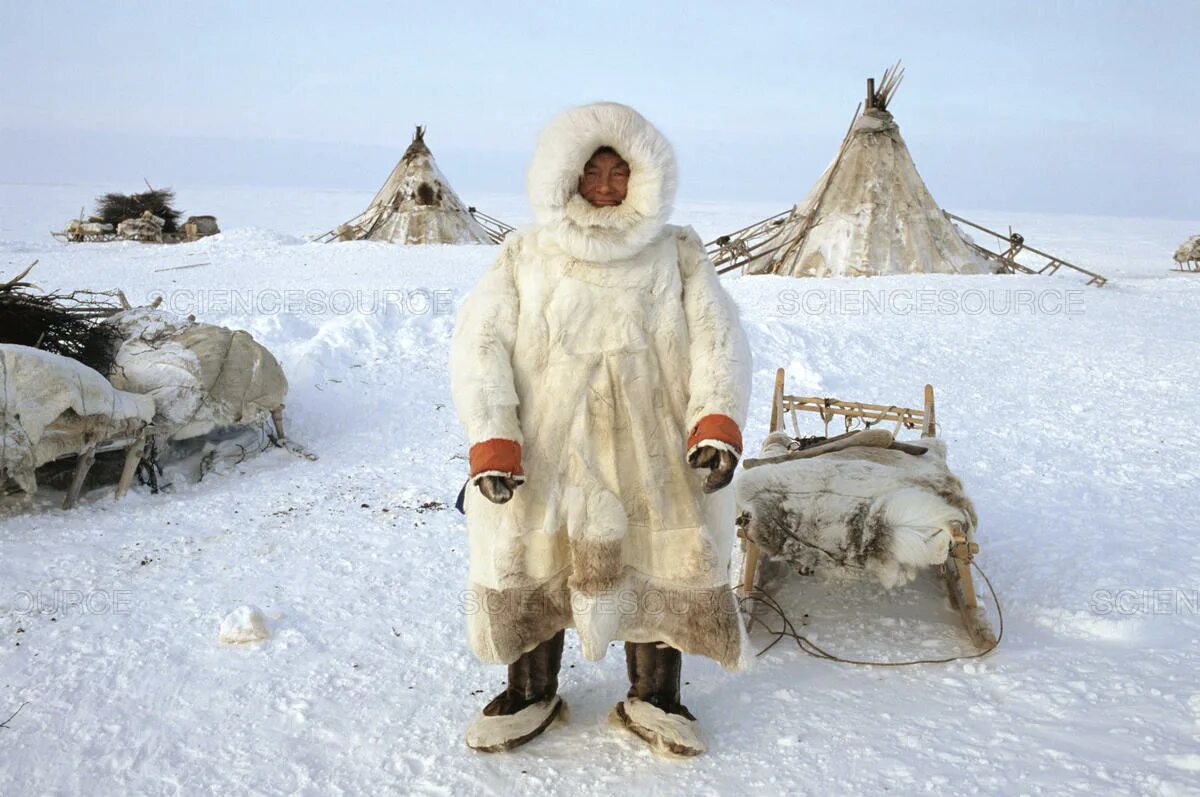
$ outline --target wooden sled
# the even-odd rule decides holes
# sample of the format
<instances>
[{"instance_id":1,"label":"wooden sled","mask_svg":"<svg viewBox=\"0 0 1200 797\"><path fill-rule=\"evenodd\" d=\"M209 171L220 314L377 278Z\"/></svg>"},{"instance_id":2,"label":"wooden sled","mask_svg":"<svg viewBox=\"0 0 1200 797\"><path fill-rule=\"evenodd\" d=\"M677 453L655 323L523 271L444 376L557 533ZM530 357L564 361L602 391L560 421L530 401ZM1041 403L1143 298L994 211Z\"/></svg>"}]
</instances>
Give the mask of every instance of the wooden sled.
<instances>
[{"instance_id":1,"label":"wooden sled","mask_svg":"<svg viewBox=\"0 0 1200 797\"><path fill-rule=\"evenodd\" d=\"M144 467L149 476L152 491L157 492L159 488L154 472L153 453L157 449L161 439L156 439L156 428L151 424L124 424L115 430L111 421L95 425L82 435L77 431L62 428L60 420L48 425L45 433L48 438L57 437L68 441L72 450L54 460L68 464L72 474L62 506L64 510L72 509L79 503L85 483L99 454L115 450L124 450L124 456L121 473L113 491L113 497L118 500L127 494L139 469ZM270 412L272 429L268 436L271 444L299 457L312 461L318 460L319 456L287 436L284 431L283 404ZM5 497L19 490L10 483L5 474L0 474L0 497Z\"/></svg>"},{"instance_id":2,"label":"wooden sled","mask_svg":"<svg viewBox=\"0 0 1200 797\"><path fill-rule=\"evenodd\" d=\"M513 226L480 211L472 205L468 209L469 214L480 224L488 235L492 242L498 244L502 243L506 236L515 229Z\"/></svg>"},{"instance_id":3,"label":"wooden sled","mask_svg":"<svg viewBox=\"0 0 1200 797\"><path fill-rule=\"evenodd\" d=\"M143 422L114 423L108 419L103 419L94 424L89 423L85 432L64 424L60 418L45 428L44 439L51 441L56 438L63 441L59 446L72 449L51 461L43 462L41 466L49 466L53 463L62 463L69 467L72 474L61 509L70 510L78 504L86 481L98 455L112 451L123 451L123 462L120 476L113 491L113 499L120 499L129 491L136 471L144 456L152 438L153 427ZM5 497L20 492L4 473L0 472L0 484L4 488L0 493Z\"/></svg>"},{"instance_id":4,"label":"wooden sled","mask_svg":"<svg viewBox=\"0 0 1200 797\"><path fill-rule=\"evenodd\" d=\"M791 417L793 436L800 437L797 411L817 412L824 422L827 436L830 420L839 415L845 418L848 431L855 418L869 425L882 421L896 422L898 428L921 429L921 438L936 437L936 428L933 386L926 384L924 390L924 409L919 409L844 401L838 399L787 395L784 390L785 372L782 368L777 371L772 403L770 431L786 431L785 417ZM996 636L976 594L972 570L972 561L979 548L972 531L956 525L951 528L952 543L945 562L937 566L938 575L946 587L952 607L959 613L964 627L973 644L981 651L989 650L996 645ZM753 624L757 596L761 595L768 562L768 556L739 530L744 553L743 569L740 589L748 616L748 626Z\"/></svg>"}]
</instances>

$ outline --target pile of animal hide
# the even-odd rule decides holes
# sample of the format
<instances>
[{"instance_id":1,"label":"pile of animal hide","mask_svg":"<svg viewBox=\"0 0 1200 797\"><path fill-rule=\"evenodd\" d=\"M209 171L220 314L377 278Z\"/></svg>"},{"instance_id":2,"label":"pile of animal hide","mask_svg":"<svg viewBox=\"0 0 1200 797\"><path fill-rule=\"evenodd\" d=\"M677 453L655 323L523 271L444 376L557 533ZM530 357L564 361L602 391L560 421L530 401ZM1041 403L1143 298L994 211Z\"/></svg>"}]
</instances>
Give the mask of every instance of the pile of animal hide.
<instances>
[{"instance_id":1,"label":"pile of animal hide","mask_svg":"<svg viewBox=\"0 0 1200 797\"><path fill-rule=\"evenodd\" d=\"M116 230L118 236L125 239L146 242L162 242L165 220L146 210L138 217L122 221L117 225Z\"/></svg>"},{"instance_id":2,"label":"pile of animal hide","mask_svg":"<svg viewBox=\"0 0 1200 797\"><path fill-rule=\"evenodd\" d=\"M1191 236L1180 245L1174 256L1174 260L1179 263L1191 263L1200 261L1200 235Z\"/></svg>"},{"instance_id":3,"label":"pile of animal hide","mask_svg":"<svg viewBox=\"0 0 1200 797\"><path fill-rule=\"evenodd\" d=\"M739 519L745 534L769 556L785 560L803 575L830 569L858 571L874 577L888 589L908 582L923 568L944 562L949 552L952 523L973 531L977 523L977 515L958 478L947 469L945 442L933 437L898 445L885 430L858 433L869 437L870 445L825 446L834 449L814 456L795 453L796 443L784 432L771 433L764 441L758 462L749 459L735 482Z\"/></svg>"},{"instance_id":4,"label":"pile of animal hide","mask_svg":"<svg viewBox=\"0 0 1200 797\"><path fill-rule=\"evenodd\" d=\"M283 406L288 384L278 360L247 332L201 323L150 307L119 310L123 295L78 291L68 294L40 294L24 279L30 268L0 286L0 487L10 482L27 495L36 491L39 466L93 448L98 453L129 446L146 427L166 457L185 457L198 452L210 460L226 451L246 453L262 435L263 422ZM310 456L291 443L288 448Z\"/></svg>"},{"instance_id":5,"label":"pile of animal hide","mask_svg":"<svg viewBox=\"0 0 1200 797\"><path fill-rule=\"evenodd\" d=\"M123 341L116 352L109 378L117 388L152 397L155 407L155 432L175 441L203 435L219 427L257 422L282 405L287 393L287 380L276 358L247 332L203 323L144 306L119 313L106 321L118 330Z\"/></svg>"},{"instance_id":6,"label":"pile of animal hide","mask_svg":"<svg viewBox=\"0 0 1200 797\"><path fill-rule=\"evenodd\" d=\"M114 235L116 231L114 225L101 222L87 221L73 219L68 221L63 230L63 237L70 241L83 241L91 238L96 239Z\"/></svg>"},{"instance_id":7,"label":"pile of animal hide","mask_svg":"<svg viewBox=\"0 0 1200 797\"><path fill-rule=\"evenodd\" d=\"M37 488L35 472L40 465L80 451L90 443L128 445L154 416L154 403L151 398L118 390L98 372L74 359L23 345L0 344L0 484L6 478L11 479L21 491L31 495Z\"/></svg>"},{"instance_id":8,"label":"pile of animal hide","mask_svg":"<svg viewBox=\"0 0 1200 797\"><path fill-rule=\"evenodd\" d=\"M200 238L217 234L221 231L213 215L192 215L180 224L182 213L173 206L175 195L170 189L153 190L131 194L109 193L97 198L97 213L86 220L82 218L69 220L61 232L52 234L57 238L71 243L112 241L120 239L151 243L177 243L194 241Z\"/></svg>"}]
</instances>

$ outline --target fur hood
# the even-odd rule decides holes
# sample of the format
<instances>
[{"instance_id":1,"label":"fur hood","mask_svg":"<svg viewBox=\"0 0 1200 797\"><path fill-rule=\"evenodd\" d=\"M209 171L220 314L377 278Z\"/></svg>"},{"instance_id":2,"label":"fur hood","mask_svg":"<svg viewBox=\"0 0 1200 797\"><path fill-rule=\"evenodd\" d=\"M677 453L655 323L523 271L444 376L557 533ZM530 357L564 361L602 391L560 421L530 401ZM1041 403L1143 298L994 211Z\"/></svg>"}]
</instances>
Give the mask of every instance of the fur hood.
<instances>
[{"instance_id":1,"label":"fur hood","mask_svg":"<svg viewBox=\"0 0 1200 797\"><path fill-rule=\"evenodd\" d=\"M602 263L631 258L658 237L671 214L677 183L676 163L671 144L651 123L630 107L616 103L604 102L573 108L555 117L541 132L527 175L527 190L537 225L539 241L581 260ZM578 180L588 159L598 147L611 146L629 163L631 170L626 199L619 206L595 208L578 193Z\"/></svg>"}]
</instances>

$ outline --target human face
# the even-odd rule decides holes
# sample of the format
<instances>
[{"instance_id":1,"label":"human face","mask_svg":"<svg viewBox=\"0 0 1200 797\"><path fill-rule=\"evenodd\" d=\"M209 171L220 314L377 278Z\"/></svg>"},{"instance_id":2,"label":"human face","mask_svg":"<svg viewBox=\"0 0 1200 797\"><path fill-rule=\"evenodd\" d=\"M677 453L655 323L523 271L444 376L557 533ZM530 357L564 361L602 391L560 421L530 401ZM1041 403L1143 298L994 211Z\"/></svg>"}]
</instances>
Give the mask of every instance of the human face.
<instances>
[{"instance_id":1,"label":"human face","mask_svg":"<svg viewBox=\"0 0 1200 797\"><path fill-rule=\"evenodd\" d=\"M594 207L608 207L620 205L626 197L631 170L627 162L614 153L601 151L594 154L585 165L583 174L579 181L579 193Z\"/></svg>"}]
</instances>

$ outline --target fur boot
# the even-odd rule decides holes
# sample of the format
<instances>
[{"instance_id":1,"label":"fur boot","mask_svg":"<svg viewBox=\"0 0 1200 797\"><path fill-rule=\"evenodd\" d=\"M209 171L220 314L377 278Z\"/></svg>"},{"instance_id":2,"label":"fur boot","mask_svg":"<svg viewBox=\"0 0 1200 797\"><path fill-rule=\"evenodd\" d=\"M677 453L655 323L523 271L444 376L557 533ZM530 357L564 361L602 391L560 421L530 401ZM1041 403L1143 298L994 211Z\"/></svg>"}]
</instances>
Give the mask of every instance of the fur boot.
<instances>
[{"instance_id":1,"label":"fur boot","mask_svg":"<svg viewBox=\"0 0 1200 797\"><path fill-rule=\"evenodd\" d=\"M681 652L662 643L634 643L626 642L627 668L631 685L626 699L617 704L611 717L649 744L656 752L686 757L695 756L705 751L706 746L699 734L697 720L680 701Z\"/></svg>"},{"instance_id":2,"label":"fur boot","mask_svg":"<svg viewBox=\"0 0 1200 797\"><path fill-rule=\"evenodd\" d=\"M466 731L466 744L478 752L499 752L513 749L537 737L556 720L565 721L567 714L566 703L557 695L558 677L565 633L560 630L555 636L522 655L508 667L508 686L484 707L471 723Z\"/></svg>"}]
</instances>

